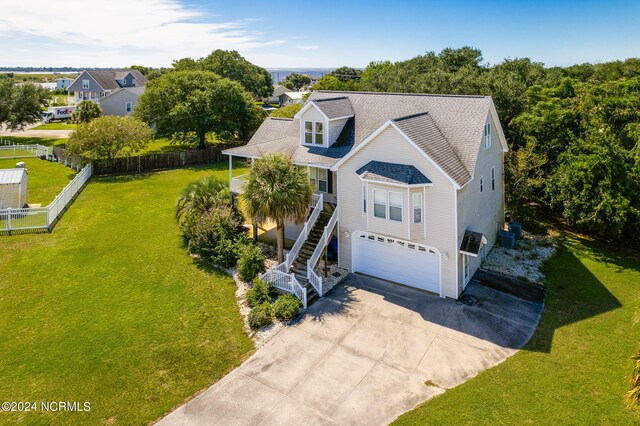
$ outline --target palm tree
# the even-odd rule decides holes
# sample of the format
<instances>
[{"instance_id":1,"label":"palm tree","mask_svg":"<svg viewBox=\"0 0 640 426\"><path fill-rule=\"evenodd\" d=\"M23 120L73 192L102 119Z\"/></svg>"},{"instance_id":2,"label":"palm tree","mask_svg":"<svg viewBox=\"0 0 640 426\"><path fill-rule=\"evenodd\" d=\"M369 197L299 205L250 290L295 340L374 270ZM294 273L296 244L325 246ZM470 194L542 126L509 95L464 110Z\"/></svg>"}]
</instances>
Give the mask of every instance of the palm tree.
<instances>
[{"instance_id":1,"label":"palm tree","mask_svg":"<svg viewBox=\"0 0 640 426\"><path fill-rule=\"evenodd\" d=\"M640 351L638 353L630 358L633 360L634 365L631 376L631 386L630 390L626 393L626 401L629 407L636 410L640 410Z\"/></svg>"},{"instance_id":2,"label":"palm tree","mask_svg":"<svg viewBox=\"0 0 640 426\"><path fill-rule=\"evenodd\" d=\"M287 156L277 153L265 156L255 161L251 168L248 178L244 186L244 192L242 196L246 212L252 219L253 223L263 223L272 219L276 224L276 230L278 261L282 262L284 258L283 252L284 238L284 221L289 220L300 223L306 219L311 201L313 191L305 171L295 166Z\"/></svg>"},{"instance_id":3,"label":"palm tree","mask_svg":"<svg viewBox=\"0 0 640 426\"><path fill-rule=\"evenodd\" d=\"M229 191L227 186L222 182L210 176L197 181L190 183L182 192L178 200L176 214L176 218L179 222L183 218L187 217L194 213L198 213L203 214L215 206L229 202Z\"/></svg>"}]
</instances>

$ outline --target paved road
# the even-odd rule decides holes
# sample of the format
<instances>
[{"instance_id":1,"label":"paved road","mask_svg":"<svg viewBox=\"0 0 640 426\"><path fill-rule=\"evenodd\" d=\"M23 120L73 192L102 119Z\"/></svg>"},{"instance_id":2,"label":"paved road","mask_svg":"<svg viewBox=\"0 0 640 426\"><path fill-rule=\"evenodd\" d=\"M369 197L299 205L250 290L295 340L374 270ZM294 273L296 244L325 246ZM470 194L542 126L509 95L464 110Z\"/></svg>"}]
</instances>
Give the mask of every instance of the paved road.
<instances>
[{"instance_id":1,"label":"paved road","mask_svg":"<svg viewBox=\"0 0 640 426\"><path fill-rule=\"evenodd\" d=\"M28 137L45 138L68 138L72 130L33 130L33 128L40 124L39 123L31 126L27 126L24 130L20 131L16 131L12 132L3 127L0 127L0 138L4 136Z\"/></svg>"},{"instance_id":2,"label":"paved road","mask_svg":"<svg viewBox=\"0 0 640 426\"><path fill-rule=\"evenodd\" d=\"M283 330L242 365L207 390L160 421L160 425L219 425L364 424L379 425L386 424L417 405L501 362L514 353L530 339L540 318L542 306L472 283L467 288L467 294L478 296L479 302L476 306L457 305L453 300L443 299L415 290L366 277L349 275L344 283L339 285L311 307L298 323Z\"/></svg>"}]
</instances>

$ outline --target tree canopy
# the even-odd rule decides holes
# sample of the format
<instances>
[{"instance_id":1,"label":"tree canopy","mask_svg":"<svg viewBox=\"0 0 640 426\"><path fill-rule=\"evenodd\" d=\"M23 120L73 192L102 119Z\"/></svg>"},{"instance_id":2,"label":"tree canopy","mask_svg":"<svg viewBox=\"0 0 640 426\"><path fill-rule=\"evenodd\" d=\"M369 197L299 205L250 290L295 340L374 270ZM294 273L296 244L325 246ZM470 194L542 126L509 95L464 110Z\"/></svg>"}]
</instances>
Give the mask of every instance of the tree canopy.
<instances>
[{"instance_id":1,"label":"tree canopy","mask_svg":"<svg viewBox=\"0 0 640 426\"><path fill-rule=\"evenodd\" d=\"M251 96L239 83L219 76L209 71L175 71L166 74L148 83L145 92L140 98L134 114L150 125L154 125L159 136L170 138L174 141L191 143L197 141L201 148L205 147L207 133L214 132L223 139L232 138L246 140L251 132L258 127L265 115L264 111L255 105Z\"/></svg>"},{"instance_id":2,"label":"tree canopy","mask_svg":"<svg viewBox=\"0 0 640 426\"><path fill-rule=\"evenodd\" d=\"M207 56L196 60L189 58L182 58L173 62L173 70L178 71L193 71L197 70L213 72L218 75L238 82L250 93L256 98L265 98L269 96L273 93L273 82L270 73L265 69L253 64L247 60L236 51L229 51L218 49Z\"/></svg>"},{"instance_id":3,"label":"tree canopy","mask_svg":"<svg viewBox=\"0 0 640 426\"><path fill-rule=\"evenodd\" d=\"M293 73L286 76L283 85L289 89L292 90L298 91L304 87L309 85L311 83L311 79L307 76L302 74L297 73Z\"/></svg>"},{"instance_id":4,"label":"tree canopy","mask_svg":"<svg viewBox=\"0 0 640 426\"><path fill-rule=\"evenodd\" d=\"M92 101L88 100L84 100L79 104L75 110L72 115L73 120L78 123L87 123L101 115L102 111L99 105Z\"/></svg>"},{"instance_id":5,"label":"tree canopy","mask_svg":"<svg viewBox=\"0 0 640 426\"><path fill-rule=\"evenodd\" d=\"M0 126L4 125L10 130L21 130L27 125L35 123L42 119L41 113L43 108L47 106L50 100L50 92L43 88L30 84L15 85L13 79L6 76L0 76Z\"/></svg>"},{"instance_id":6,"label":"tree canopy","mask_svg":"<svg viewBox=\"0 0 640 426\"><path fill-rule=\"evenodd\" d=\"M71 133L66 145L67 153L93 159L112 159L120 156L134 153L146 147L153 137L154 131L143 122L132 117L104 116L95 119L88 123L79 124L77 129Z\"/></svg>"}]
</instances>

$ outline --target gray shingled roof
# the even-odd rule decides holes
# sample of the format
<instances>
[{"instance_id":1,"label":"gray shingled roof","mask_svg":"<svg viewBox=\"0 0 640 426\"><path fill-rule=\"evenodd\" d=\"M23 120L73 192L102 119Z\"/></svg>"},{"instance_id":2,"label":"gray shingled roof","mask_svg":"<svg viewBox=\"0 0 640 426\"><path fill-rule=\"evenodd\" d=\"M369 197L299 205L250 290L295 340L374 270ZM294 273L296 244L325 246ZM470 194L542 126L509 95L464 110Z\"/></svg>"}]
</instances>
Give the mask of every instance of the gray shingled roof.
<instances>
[{"instance_id":1,"label":"gray shingled roof","mask_svg":"<svg viewBox=\"0 0 640 426\"><path fill-rule=\"evenodd\" d=\"M128 74L131 73L136 80L135 86L143 86L146 84L147 80L139 70L133 69L129 70L87 70L87 72L104 90L111 90L120 88L120 86L115 79L121 79Z\"/></svg>"},{"instance_id":2,"label":"gray shingled roof","mask_svg":"<svg viewBox=\"0 0 640 426\"><path fill-rule=\"evenodd\" d=\"M371 180L389 183L395 183L413 185L423 185L433 183L415 167L411 165L400 164L376 161L371 161L356 171L361 178Z\"/></svg>"},{"instance_id":3,"label":"gray shingled roof","mask_svg":"<svg viewBox=\"0 0 640 426\"><path fill-rule=\"evenodd\" d=\"M15 168L13 169L0 169L0 184L14 184L19 183L22 181L24 173L27 171L23 168Z\"/></svg>"},{"instance_id":4,"label":"gray shingled roof","mask_svg":"<svg viewBox=\"0 0 640 426\"><path fill-rule=\"evenodd\" d=\"M477 255L479 254L482 244L483 234L477 232L466 230L461 244L460 251L467 253L471 253Z\"/></svg>"},{"instance_id":5,"label":"gray shingled roof","mask_svg":"<svg viewBox=\"0 0 640 426\"><path fill-rule=\"evenodd\" d=\"M308 99L317 105L335 98L347 98L354 115L348 122L339 138L339 142L328 148L300 146L299 120L293 119L285 127L273 119L267 119L246 146L232 149L224 152L234 155L259 156L276 150L288 153L295 162L302 164L318 163L330 167L390 119L457 183L463 185L469 180L473 172L482 137L484 124L492 101L490 97L441 95L326 91L313 91Z\"/></svg>"},{"instance_id":6,"label":"gray shingled roof","mask_svg":"<svg viewBox=\"0 0 640 426\"><path fill-rule=\"evenodd\" d=\"M343 96L341 97L313 100L313 104L316 106L330 119L341 117L353 116L354 112L348 98Z\"/></svg>"},{"instance_id":7,"label":"gray shingled roof","mask_svg":"<svg viewBox=\"0 0 640 426\"><path fill-rule=\"evenodd\" d=\"M400 130L404 133L437 164L456 182L461 185L465 182L470 179L470 175L451 145L445 138L442 133L428 113L417 114L393 120Z\"/></svg>"}]
</instances>

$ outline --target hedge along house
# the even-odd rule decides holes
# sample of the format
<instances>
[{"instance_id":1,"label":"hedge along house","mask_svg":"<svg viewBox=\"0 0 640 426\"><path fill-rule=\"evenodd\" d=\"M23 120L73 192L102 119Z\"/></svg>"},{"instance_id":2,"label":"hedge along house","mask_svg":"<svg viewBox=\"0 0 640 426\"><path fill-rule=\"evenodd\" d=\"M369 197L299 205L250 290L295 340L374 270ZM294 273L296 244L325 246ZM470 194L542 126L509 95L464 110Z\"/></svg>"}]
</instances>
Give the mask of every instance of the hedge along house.
<instances>
[{"instance_id":1,"label":"hedge along house","mask_svg":"<svg viewBox=\"0 0 640 426\"><path fill-rule=\"evenodd\" d=\"M14 169L0 169L0 209L13 208L21 208L26 205L27 193L27 181L28 177L26 169L22 168L16 168Z\"/></svg>"},{"instance_id":2,"label":"hedge along house","mask_svg":"<svg viewBox=\"0 0 640 426\"><path fill-rule=\"evenodd\" d=\"M322 278L316 274L318 255L331 240L337 241L338 265L351 272L358 272L428 291L443 297L458 298L496 240L504 220L504 155L508 147L492 99L485 96L474 96L314 91L293 120L268 118L247 145L224 151L228 156L254 159L273 152L286 153L298 167L306 168L321 205L315 205L284 265L279 265L278 272L294 274L295 280L274 272L267 276L307 286L322 295ZM242 192L242 180L233 177L230 184L233 192ZM322 209L322 213L314 214L315 208Z\"/></svg>"}]
</instances>

